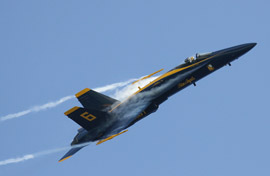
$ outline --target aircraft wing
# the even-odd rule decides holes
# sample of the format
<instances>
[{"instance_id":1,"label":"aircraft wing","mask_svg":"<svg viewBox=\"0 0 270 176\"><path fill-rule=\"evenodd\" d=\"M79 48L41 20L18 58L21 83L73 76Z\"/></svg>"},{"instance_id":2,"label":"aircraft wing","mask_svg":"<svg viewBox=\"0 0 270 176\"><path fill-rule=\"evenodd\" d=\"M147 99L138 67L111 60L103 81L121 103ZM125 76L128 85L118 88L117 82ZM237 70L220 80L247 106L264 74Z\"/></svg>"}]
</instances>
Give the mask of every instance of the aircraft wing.
<instances>
[{"instance_id":1,"label":"aircraft wing","mask_svg":"<svg viewBox=\"0 0 270 176\"><path fill-rule=\"evenodd\" d=\"M79 147L73 148L68 151L58 162L61 162L69 158L77 152L84 147L86 146L81 146Z\"/></svg>"}]
</instances>

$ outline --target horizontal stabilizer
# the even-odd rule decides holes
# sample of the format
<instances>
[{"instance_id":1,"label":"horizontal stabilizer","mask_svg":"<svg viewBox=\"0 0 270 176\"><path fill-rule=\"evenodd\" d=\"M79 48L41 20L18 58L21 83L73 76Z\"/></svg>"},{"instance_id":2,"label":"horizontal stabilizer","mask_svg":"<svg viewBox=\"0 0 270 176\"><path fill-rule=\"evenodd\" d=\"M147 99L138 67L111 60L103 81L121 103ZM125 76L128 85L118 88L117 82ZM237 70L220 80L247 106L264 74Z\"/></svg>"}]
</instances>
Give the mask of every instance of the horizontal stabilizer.
<instances>
[{"instance_id":1,"label":"horizontal stabilizer","mask_svg":"<svg viewBox=\"0 0 270 176\"><path fill-rule=\"evenodd\" d=\"M69 158L74 154L84 147L86 146L80 146L82 147L78 147L70 149L58 162L61 162Z\"/></svg>"}]
</instances>

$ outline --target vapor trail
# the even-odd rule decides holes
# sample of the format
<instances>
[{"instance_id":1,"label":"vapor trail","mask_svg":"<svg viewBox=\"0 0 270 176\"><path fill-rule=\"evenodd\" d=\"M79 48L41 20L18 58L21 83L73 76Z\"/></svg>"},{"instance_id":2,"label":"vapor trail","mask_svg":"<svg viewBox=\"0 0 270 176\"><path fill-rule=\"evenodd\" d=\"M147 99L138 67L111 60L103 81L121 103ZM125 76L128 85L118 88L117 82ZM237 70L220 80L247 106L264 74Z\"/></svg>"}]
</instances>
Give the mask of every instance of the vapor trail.
<instances>
[{"instance_id":1,"label":"vapor trail","mask_svg":"<svg viewBox=\"0 0 270 176\"><path fill-rule=\"evenodd\" d=\"M15 113L9 114L5 116L0 117L0 122L1 122L12 119L20 117L26 115L30 113L37 112L48 109L53 108L75 97L72 95L69 96L66 96L56 101L49 102L45 104L41 105L38 105L23 111ZM136 80L137 79L130 79L127 81L121 82L108 85L101 87L95 88L93 89L99 92L103 92L116 89L117 88L125 86L130 83Z\"/></svg>"},{"instance_id":2,"label":"vapor trail","mask_svg":"<svg viewBox=\"0 0 270 176\"><path fill-rule=\"evenodd\" d=\"M1 165L5 165L9 164L22 162L27 160L35 158L33 157L35 156L30 154L28 155L24 155L23 157L11 158L6 160L0 161L0 167Z\"/></svg>"},{"instance_id":3,"label":"vapor trail","mask_svg":"<svg viewBox=\"0 0 270 176\"><path fill-rule=\"evenodd\" d=\"M42 110L44 110L55 107L59 105L68 100L72 99L75 96L68 96L64 97L56 101L50 102L43 105L35 106L31 108L17 113L9 114L0 118L0 121L4 121L23 116L33 112L38 112Z\"/></svg>"},{"instance_id":4,"label":"vapor trail","mask_svg":"<svg viewBox=\"0 0 270 176\"><path fill-rule=\"evenodd\" d=\"M0 162L0 166L5 165L18 163L26 161L32 159L42 156L55 153L65 150L71 147L62 147L64 148L60 148L49 150L44 151L36 153L30 154L25 155L21 157L12 158L1 161Z\"/></svg>"},{"instance_id":5,"label":"vapor trail","mask_svg":"<svg viewBox=\"0 0 270 176\"><path fill-rule=\"evenodd\" d=\"M11 164L19 163L22 162L39 157L46 155L47 155L59 152L76 147L85 146L91 144L89 143L85 143L83 144L77 145L64 147L53 149L43 151L31 154L27 154L21 157L12 158L1 161L0 162L0 166Z\"/></svg>"},{"instance_id":6,"label":"vapor trail","mask_svg":"<svg viewBox=\"0 0 270 176\"><path fill-rule=\"evenodd\" d=\"M111 96L116 99L121 101L125 99L137 91L138 91L139 87L142 88L149 83L159 77L160 76L154 76L156 77L151 77L140 81L134 84L131 84L124 87L119 87L116 89L114 94L112 95Z\"/></svg>"}]
</instances>

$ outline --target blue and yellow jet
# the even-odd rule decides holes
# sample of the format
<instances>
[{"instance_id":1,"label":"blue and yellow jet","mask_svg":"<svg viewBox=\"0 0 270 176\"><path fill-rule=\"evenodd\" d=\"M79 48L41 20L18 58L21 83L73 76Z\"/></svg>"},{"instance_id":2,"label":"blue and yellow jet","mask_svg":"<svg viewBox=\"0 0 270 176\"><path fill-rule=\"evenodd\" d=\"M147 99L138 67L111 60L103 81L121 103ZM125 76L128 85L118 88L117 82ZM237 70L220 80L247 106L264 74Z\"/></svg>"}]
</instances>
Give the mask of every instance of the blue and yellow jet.
<instances>
[{"instance_id":1,"label":"blue and yellow jet","mask_svg":"<svg viewBox=\"0 0 270 176\"><path fill-rule=\"evenodd\" d=\"M226 65L230 65L230 63L252 49L257 43L248 43L217 51L208 53L200 54L187 58L184 63L178 66L157 78L142 88L138 86L138 91L133 94L125 100L121 102L112 98L87 88L76 94L76 96L83 107L78 107L76 106L65 112L65 115L83 127L78 130L78 134L74 138L71 144L72 148L58 161L60 162L70 157L86 145L83 144L97 141L97 145L109 140L127 131L127 128L157 110L160 104L167 100L170 96L192 84L195 85L197 81ZM163 70L160 70L141 79L147 78Z\"/></svg>"}]
</instances>

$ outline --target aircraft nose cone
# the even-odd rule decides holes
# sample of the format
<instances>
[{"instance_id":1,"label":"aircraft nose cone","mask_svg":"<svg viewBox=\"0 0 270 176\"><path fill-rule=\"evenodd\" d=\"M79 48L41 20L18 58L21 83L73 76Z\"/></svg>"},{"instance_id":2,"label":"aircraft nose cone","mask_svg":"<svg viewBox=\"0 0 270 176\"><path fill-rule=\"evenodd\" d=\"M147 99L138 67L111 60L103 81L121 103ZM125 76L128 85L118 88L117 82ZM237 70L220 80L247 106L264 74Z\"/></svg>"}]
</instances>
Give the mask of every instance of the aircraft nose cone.
<instances>
[{"instance_id":1,"label":"aircraft nose cone","mask_svg":"<svg viewBox=\"0 0 270 176\"><path fill-rule=\"evenodd\" d=\"M256 46L257 43L246 43L248 44L244 44L239 46L235 48L235 53L240 56L246 53L252 49L252 48Z\"/></svg>"},{"instance_id":2,"label":"aircraft nose cone","mask_svg":"<svg viewBox=\"0 0 270 176\"><path fill-rule=\"evenodd\" d=\"M221 50L214 52L213 51L213 55L216 55L216 57L213 57L213 60L221 61L219 62L225 64L229 63L243 55L249 51L258 44L256 43L245 43L247 44L243 44L235 46Z\"/></svg>"},{"instance_id":3,"label":"aircraft nose cone","mask_svg":"<svg viewBox=\"0 0 270 176\"><path fill-rule=\"evenodd\" d=\"M257 43L247 43L249 44L245 44L244 49L246 52L247 52L257 45Z\"/></svg>"},{"instance_id":4,"label":"aircraft nose cone","mask_svg":"<svg viewBox=\"0 0 270 176\"><path fill-rule=\"evenodd\" d=\"M256 46L258 44L256 43L252 43L248 44L253 47L252 48Z\"/></svg>"},{"instance_id":5,"label":"aircraft nose cone","mask_svg":"<svg viewBox=\"0 0 270 176\"><path fill-rule=\"evenodd\" d=\"M243 55L249 51L254 47L255 47L257 43L246 43L248 44L244 44L233 47L227 49L225 53L229 54L231 57L232 58L234 59L239 57Z\"/></svg>"}]
</instances>

